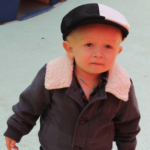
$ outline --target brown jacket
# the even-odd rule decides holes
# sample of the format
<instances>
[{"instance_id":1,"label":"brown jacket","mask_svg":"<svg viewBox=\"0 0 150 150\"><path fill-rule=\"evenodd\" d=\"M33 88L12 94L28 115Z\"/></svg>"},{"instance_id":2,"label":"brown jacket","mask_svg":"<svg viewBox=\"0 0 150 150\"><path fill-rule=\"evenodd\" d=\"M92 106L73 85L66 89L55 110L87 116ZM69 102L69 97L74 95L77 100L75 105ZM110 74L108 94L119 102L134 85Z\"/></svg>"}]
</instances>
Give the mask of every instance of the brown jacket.
<instances>
[{"instance_id":1,"label":"brown jacket","mask_svg":"<svg viewBox=\"0 0 150 150\"><path fill-rule=\"evenodd\" d=\"M139 123L140 115L134 89L133 84L125 70L119 66L117 62L115 62L114 66L109 72L108 81L106 85L101 87L85 108L84 104L74 77L72 74L73 68L73 60L69 59L66 54L62 57L52 61L46 65L40 70L30 86L20 95L20 100L17 104L13 106L13 111L16 113L8 119L8 130L3 134L19 142L22 136L29 133L35 124L36 120L40 117L40 125L39 138L41 145L41 149L46 150L112 150L112 141L116 141L119 150L135 150L135 148L137 143L136 136L140 130Z\"/></svg>"}]
</instances>

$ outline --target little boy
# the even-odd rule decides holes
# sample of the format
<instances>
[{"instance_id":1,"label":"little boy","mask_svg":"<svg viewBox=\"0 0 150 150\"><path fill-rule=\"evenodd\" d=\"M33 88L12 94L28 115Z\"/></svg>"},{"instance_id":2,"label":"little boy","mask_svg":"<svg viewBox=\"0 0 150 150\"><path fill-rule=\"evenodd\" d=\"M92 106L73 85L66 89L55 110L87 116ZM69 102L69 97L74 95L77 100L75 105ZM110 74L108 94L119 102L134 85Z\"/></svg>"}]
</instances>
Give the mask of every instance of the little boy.
<instances>
[{"instance_id":1,"label":"little boy","mask_svg":"<svg viewBox=\"0 0 150 150\"><path fill-rule=\"evenodd\" d=\"M51 61L40 70L30 86L20 95L20 101L12 107L15 114L8 119L8 129L4 134L6 139L6 143L8 150L12 148L19 149L15 144L21 140L22 136L28 134L36 123L36 121L40 116L40 123L39 140L41 145L40 150L112 150L112 142L115 141L119 150L135 150L137 142L136 137L140 130L139 123L140 115L132 81L126 71L115 61L118 54L122 52L121 42L127 37L130 27L124 16L115 10L104 5L93 3L78 6L68 13L62 20L61 29L64 41L63 46L67 53L61 57Z\"/></svg>"}]
</instances>

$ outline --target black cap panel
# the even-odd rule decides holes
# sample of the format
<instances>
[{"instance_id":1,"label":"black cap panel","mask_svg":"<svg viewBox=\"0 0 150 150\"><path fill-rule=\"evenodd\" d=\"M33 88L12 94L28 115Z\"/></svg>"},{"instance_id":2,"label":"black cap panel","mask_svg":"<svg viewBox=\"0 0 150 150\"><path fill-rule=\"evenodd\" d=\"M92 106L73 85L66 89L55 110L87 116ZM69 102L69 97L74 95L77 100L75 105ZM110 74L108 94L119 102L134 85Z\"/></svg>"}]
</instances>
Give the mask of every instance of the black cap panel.
<instances>
[{"instance_id":1,"label":"black cap panel","mask_svg":"<svg viewBox=\"0 0 150 150\"><path fill-rule=\"evenodd\" d=\"M91 18L91 19L97 17L99 17L99 11L98 4L94 3L90 3L92 4L87 4L79 6L70 11L63 19L61 26L61 30L63 34L66 33L67 30L72 28L78 25L80 23L78 22L83 22L83 21L88 19Z\"/></svg>"}]
</instances>

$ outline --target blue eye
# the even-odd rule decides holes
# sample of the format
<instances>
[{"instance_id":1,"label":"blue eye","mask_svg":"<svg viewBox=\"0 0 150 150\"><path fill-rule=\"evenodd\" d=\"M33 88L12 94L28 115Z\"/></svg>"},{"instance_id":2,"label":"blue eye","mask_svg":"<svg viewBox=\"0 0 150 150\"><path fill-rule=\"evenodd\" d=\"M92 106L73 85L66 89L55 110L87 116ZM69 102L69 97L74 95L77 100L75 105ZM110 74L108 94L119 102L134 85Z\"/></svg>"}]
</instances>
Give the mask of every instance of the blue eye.
<instances>
[{"instance_id":1,"label":"blue eye","mask_svg":"<svg viewBox=\"0 0 150 150\"><path fill-rule=\"evenodd\" d=\"M105 48L109 49L113 48L109 45L105 45Z\"/></svg>"},{"instance_id":2,"label":"blue eye","mask_svg":"<svg viewBox=\"0 0 150 150\"><path fill-rule=\"evenodd\" d=\"M87 43L86 46L89 47L93 46L93 44L91 43Z\"/></svg>"}]
</instances>

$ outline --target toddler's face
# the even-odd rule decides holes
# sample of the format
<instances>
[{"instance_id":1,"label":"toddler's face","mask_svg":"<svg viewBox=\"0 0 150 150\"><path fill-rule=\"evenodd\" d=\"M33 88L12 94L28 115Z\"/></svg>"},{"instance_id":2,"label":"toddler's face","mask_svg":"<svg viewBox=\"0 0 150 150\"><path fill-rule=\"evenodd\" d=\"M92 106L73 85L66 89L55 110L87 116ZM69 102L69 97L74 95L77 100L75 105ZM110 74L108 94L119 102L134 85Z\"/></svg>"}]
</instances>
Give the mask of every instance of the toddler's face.
<instances>
[{"instance_id":1,"label":"toddler's face","mask_svg":"<svg viewBox=\"0 0 150 150\"><path fill-rule=\"evenodd\" d=\"M101 24L94 24L90 25L86 25L78 28L71 33L68 37L68 41L64 41L63 44L64 47L70 57L75 59L76 67L78 70L86 72L92 74L99 74L108 70L112 67L115 61L117 55L122 51L122 47L120 45L122 41L122 35L120 30L112 26Z\"/></svg>"}]
</instances>

